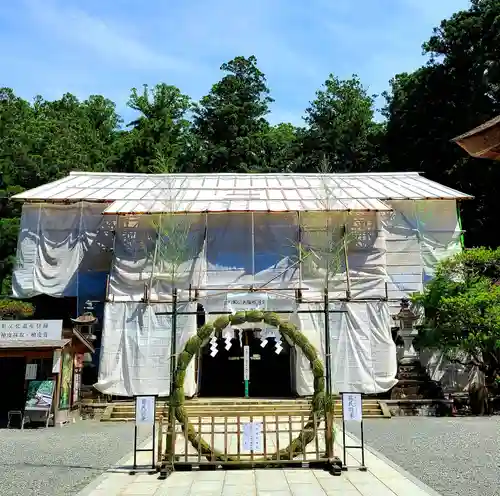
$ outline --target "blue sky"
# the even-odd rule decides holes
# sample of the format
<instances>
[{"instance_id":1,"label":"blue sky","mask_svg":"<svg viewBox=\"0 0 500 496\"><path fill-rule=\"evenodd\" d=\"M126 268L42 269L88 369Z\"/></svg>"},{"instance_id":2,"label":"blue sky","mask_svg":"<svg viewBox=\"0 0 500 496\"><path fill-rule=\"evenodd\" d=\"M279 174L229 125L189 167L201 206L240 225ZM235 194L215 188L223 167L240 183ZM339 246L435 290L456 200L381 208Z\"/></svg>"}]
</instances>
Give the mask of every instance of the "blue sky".
<instances>
[{"instance_id":1,"label":"blue sky","mask_svg":"<svg viewBox=\"0 0 500 496\"><path fill-rule=\"evenodd\" d=\"M420 47L440 20L469 5L468 0L153 0L144 3L138 0L18 0L0 2L0 41L2 48L2 85L10 86L21 96L30 99L39 93L50 100L70 91L82 99L91 94L102 94L116 102L118 110L127 118L126 103L131 87L162 82L175 85L195 99L205 94L220 77L219 65L237 55L255 55L268 80L275 101L270 118L271 122L290 121L299 124L304 110L330 72L342 78L357 73L372 94L379 94L388 87L388 80L396 73L412 70L425 63Z\"/></svg>"}]
</instances>

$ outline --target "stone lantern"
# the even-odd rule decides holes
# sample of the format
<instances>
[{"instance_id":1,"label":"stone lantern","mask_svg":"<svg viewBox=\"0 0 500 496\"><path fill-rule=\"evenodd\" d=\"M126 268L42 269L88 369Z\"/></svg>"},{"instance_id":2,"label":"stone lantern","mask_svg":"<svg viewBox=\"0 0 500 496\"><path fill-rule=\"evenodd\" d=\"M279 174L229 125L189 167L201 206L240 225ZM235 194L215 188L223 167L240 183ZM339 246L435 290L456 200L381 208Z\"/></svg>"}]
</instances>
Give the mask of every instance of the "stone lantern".
<instances>
[{"instance_id":1,"label":"stone lantern","mask_svg":"<svg viewBox=\"0 0 500 496\"><path fill-rule=\"evenodd\" d=\"M84 309L84 313L75 319L71 319L76 329L87 341L92 342L97 339L94 333L94 328L97 323L97 319L93 313L94 309L92 301L86 301Z\"/></svg>"},{"instance_id":2,"label":"stone lantern","mask_svg":"<svg viewBox=\"0 0 500 496\"><path fill-rule=\"evenodd\" d=\"M415 313L411 311L409 300L406 298L402 298L400 305L400 309L398 313L392 316L393 320L396 322L398 330L398 335L402 338L403 344L403 349L402 356L398 361L399 364L404 365L410 364L418 361L418 355L413 345L413 341L419 332L415 328L415 323L418 319L418 317Z\"/></svg>"}]
</instances>

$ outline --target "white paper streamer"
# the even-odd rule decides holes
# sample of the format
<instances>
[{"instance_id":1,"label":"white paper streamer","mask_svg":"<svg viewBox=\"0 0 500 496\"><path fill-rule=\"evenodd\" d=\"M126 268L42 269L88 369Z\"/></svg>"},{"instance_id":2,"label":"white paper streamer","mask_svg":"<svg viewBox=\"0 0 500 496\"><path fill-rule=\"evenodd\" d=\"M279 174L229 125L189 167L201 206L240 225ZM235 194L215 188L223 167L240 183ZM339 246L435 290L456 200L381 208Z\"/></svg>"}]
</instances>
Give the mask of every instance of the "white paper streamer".
<instances>
[{"instance_id":1,"label":"white paper streamer","mask_svg":"<svg viewBox=\"0 0 500 496\"><path fill-rule=\"evenodd\" d=\"M211 350L210 354L213 358L218 353L217 344L217 338L215 335L211 338L210 343L210 350Z\"/></svg>"},{"instance_id":2,"label":"white paper streamer","mask_svg":"<svg viewBox=\"0 0 500 496\"><path fill-rule=\"evenodd\" d=\"M275 331L275 341L276 339L275 352L276 354L280 354L280 353L283 349L282 344L281 333L280 335L279 331Z\"/></svg>"},{"instance_id":3,"label":"white paper streamer","mask_svg":"<svg viewBox=\"0 0 500 496\"><path fill-rule=\"evenodd\" d=\"M263 349L268 343L268 339L273 336L272 330L268 328L265 328L261 330L260 335L261 343L260 345Z\"/></svg>"},{"instance_id":4,"label":"white paper streamer","mask_svg":"<svg viewBox=\"0 0 500 496\"><path fill-rule=\"evenodd\" d=\"M224 329L222 334L224 338L225 342L225 349L228 350L232 347L232 339L234 339L234 330L229 326Z\"/></svg>"}]
</instances>

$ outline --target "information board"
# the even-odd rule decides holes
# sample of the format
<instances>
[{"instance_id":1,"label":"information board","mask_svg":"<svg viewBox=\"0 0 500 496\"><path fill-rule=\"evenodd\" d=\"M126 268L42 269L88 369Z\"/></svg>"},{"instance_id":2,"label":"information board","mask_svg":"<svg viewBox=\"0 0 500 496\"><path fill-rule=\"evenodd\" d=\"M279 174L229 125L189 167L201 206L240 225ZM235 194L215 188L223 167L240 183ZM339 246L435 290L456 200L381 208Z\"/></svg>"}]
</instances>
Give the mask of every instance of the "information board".
<instances>
[{"instance_id":1,"label":"information board","mask_svg":"<svg viewBox=\"0 0 500 496\"><path fill-rule=\"evenodd\" d=\"M248 346L244 346L243 349L243 355L244 375L244 380L249 382L250 378L250 347Z\"/></svg>"},{"instance_id":2,"label":"information board","mask_svg":"<svg viewBox=\"0 0 500 496\"><path fill-rule=\"evenodd\" d=\"M362 422L362 397L360 393L342 393L343 419L345 421L349 421Z\"/></svg>"},{"instance_id":3,"label":"information board","mask_svg":"<svg viewBox=\"0 0 500 496\"><path fill-rule=\"evenodd\" d=\"M136 396L136 425L154 425L155 421L155 404L156 396Z\"/></svg>"},{"instance_id":4,"label":"information board","mask_svg":"<svg viewBox=\"0 0 500 496\"><path fill-rule=\"evenodd\" d=\"M258 422L251 422L243 424L243 449L246 451L262 451L262 423Z\"/></svg>"},{"instance_id":5,"label":"information board","mask_svg":"<svg viewBox=\"0 0 500 496\"><path fill-rule=\"evenodd\" d=\"M26 366L25 376L25 380L35 380L37 376L37 364L35 363L27 363Z\"/></svg>"}]
</instances>

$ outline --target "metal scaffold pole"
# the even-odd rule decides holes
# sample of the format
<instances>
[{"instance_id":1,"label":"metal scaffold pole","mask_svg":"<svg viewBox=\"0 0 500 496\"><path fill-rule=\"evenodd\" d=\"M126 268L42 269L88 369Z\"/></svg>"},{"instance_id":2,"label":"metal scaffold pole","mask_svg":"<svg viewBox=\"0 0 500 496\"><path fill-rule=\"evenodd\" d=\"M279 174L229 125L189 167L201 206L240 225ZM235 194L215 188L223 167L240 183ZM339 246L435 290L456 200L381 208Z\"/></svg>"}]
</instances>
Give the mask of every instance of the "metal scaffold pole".
<instances>
[{"instance_id":1,"label":"metal scaffold pole","mask_svg":"<svg viewBox=\"0 0 500 496\"><path fill-rule=\"evenodd\" d=\"M173 467L175 461L174 457L176 437L175 434L175 400L174 395L175 389L174 378L176 367L176 350L177 318L178 313L177 308L177 289L174 288L172 294L172 310L171 315L172 319L171 326L170 369L169 408L168 426L166 447L168 455L168 461L169 467Z\"/></svg>"},{"instance_id":2,"label":"metal scaffold pole","mask_svg":"<svg viewBox=\"0 0 500 496\"><path fill-rule=\"evenodd\" d=\"M325 436L326 452L328 460L333 463L334 453L333 445L334 441L333 436L333 413L331 407L332 407L331 368L331 354L330 331L330 323L329 294L328 287L324 287L323 304L325 335L325 374L326 386L325 413Z\"/></svg>"}]
</instances>

